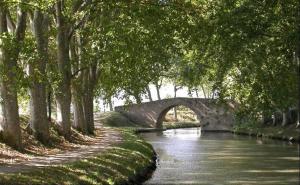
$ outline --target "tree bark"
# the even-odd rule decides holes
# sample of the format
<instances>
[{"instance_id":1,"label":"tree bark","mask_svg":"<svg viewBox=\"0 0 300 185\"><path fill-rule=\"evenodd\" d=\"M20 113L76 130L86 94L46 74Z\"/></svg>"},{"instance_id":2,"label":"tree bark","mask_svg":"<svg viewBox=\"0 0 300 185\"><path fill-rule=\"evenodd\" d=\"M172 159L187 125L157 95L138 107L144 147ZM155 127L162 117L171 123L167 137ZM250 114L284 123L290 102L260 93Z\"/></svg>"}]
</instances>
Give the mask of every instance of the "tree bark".
<instances>
[{"instance_id":1,"label":"tree bark","mask_svg":"<svg viewBox=\"0 0 300 185\"><path fill-rule=\"evenodd\" d=\"M114 111L112 99L112 97L110 97L108 101L109 106L110 110L110 111Z\"/></svg>"},{"instance_id":2,"label":"tree bark","mask_svg":"<svg viewBox=\"0 0 300 185\"><path fill-rule=\"evenodd\" d=\"M41 10L35 10L32 22L32 30L36 41L38 56L37 60L29 63L28 65L29 69L29 75L32 79L32 83L29 89L30 95L30 126L36 138L43 143L48 143L50 135L49 130L49 122L47 118L47 108L46 85L46 81L44 76L43 76L46 72L46 65L48 58L48 27L49 19L47 15L39 11Z\"/></svg>"},{"instance_id":3,"label":"tree bark","mask_svg":"<svg viewBox=\"0 0 300 185\"><path fill-rule=\"evenodd\" d=\"M17 94L17 82L16 78L17 74L17 61L19 54L19 44L24 38L26 23L26 14L23 10L19 8L17 18L17 26L14 33L15 38L12 42L16 45L16 49L12 52L7 50L12 46L4 46L6 45L0 47L0 63L1 67L2 75L0 79L0 88L1 100L0 98L1 108L0 123L3 130L3 134L2 136L5 142L9 145L17 149L22 149L21 138L21 134L19 120L19 116ZM7 15L8 11L5 5L0 5L0 34L8 34L7 21Z\"/></svg>"},{"instance_id":4,"label":"tree bark","mask_svg":"<svg viewBox=\"0 0 300 185\"><path fill-rule=\"evenodd\" d=\"M52 115L52 105L51 107L52 101L52 94L51 87L49 87L48 92L47 102L48 110L48 121L52 122L51 121Z\"/></svg>"},{"instance_id":5,"label":"tree bark","mask_svg":"<svg viewBox=\"0 0 300 185\"><path fill-rule=\"evenodd\" d=\"M178 107L174 107L174 117L175 121L178 121L177 108ZM176 84L174 84L174 98L178 97L177 96L177 89L178 91Z\"/></svg>"},{"instance_id":6,"label":"tree bark","mask_svg":"<svg viewBox=\"0 0 300 185\"><path fill-rule=\"evenodd\" d=\"M191 88L189 86L188 88L188 95L189 97L193 97Z\"/></svg>"},{"instance_id":7,"label":"tree bark","mask_svg":"<svg viewBox=\"0 0 300 185\"><path fill-rule=\"evenodd\" d=\"M135 99L137 104L141 104L142 102L142 100L139 94L137 93L135 93L134 96Z\"/></svg>"},{"instance_id":8,"label":"tree bark","mask_svg":"<svg viewBox=\"0 0 300 185\"><path fill-rule=\"evenodd\" d=\"M199 99L198 89L196 87L195 91L197 99L198 97Z\"/></svg>"},{"instance_id":9,"label":"tree bark","mask_svg":"<svg viewBox=\"0 0 300 185\"><path fill-rule=\"evenodd\" d=\"M94 132L94 121L93 106L94 108L93 99L93 95L92 97L90 93L87 93L85 97L84 98L83 105L84 115L87 126L87 130L89 134L93 134Z\"/></svg>"},{"instance_id":10,"label":"tree bark","mask_svg":"<svg viewBox=\"0 0 300 185\"><path fill-rule=\"evenodd\" d=\"M282 122L281 126L283 126L283 127L287 125L287 114L284 110L282 113Z\"/></svg>"},{"instance_id":11,"label":"tree bark","mask_svg":"<svg viewBox=\"0 0 300 185\"><path fill-rule=\"evenodd\" d=\"M72 73L77 75L72 79L71 87L72 93L72 103L74 111L73 113L74 115L74 120L72 124L73 128L83 133L83 134L87 134L87 125L85 119L84 113L83 96L84 91L83 84L83 72L78 69L83 66L81 66L82 58L82 46L81 39L80 37L76 39L75 40L75 36L70 43L70 54L72 62ZM74 47L76 42L78 47Z\"/></svg>"},{"instance_id":12,"label":"tree bark","mask_svg":"<svg viewBox=\"0 0 300 185\"><path fill-rule=\"evenodd\" d=\"M97 69L96 65L91 65L84 73L84 80L83 78L84 85L83 104L84 115L87 126L87 130L89 134L93 134L94 132L95 127L94 124L94 102L93 104L94 92L95 84L97 83L97 79L96 70Z\"/></svg>"},{"instance_id":13,"label":"tree bark","mask_svg":"<svg viewBox=\"0 0 300 185\"><path fill-rule=\"evenodd\" d=\"M56 37L57 45L57 55L58 69L60 77L61 78L58 84L58 88L56 93L57 109L57 122L59 125L61 134L67 139L69 139L71 135L70 108L71 102L71 67L69 55L69 41L68 37L69 31L69 25L65 22L65 18L63 15L63 8L62 1L57 1L55 6L56 12L57 39Z\"/></svg>"},{"instance_id":14,"label":"tree bark","mask_svg":"<svg viewBox=\"0 0 300 185\"><path fill-rule=\"evenodd\" d=\"M205 100L207 97L207 96L203 85L201 85L201 87Z\"/></svg>"},{"instance_id":15,"label":"tree bark","mask_svg":"<svg viewBox=\"0 0 300 185\"><path fill-rule=\"evenodd\" d=\"M300 126L300 7L298 4L297 19L296 24L297 30L297 44L295 54L296 63L297 67L296 69L297 75L298 96L297 109L298 109L297 114L297 122L296 127L299 128Z\"/></svg>"},{"instance_id":16,"label":"tree bark","mask_svg":"<svg viewBox=\"0 0 300 185\"><path fill-rule=\"evenodd\" d=\"M153 101L152 96L150 89L149 85L148 87L147 85L146 89L150 103L151 102Z\"/></svg>"},{"instance_id":17,"label":"tree bark","mask_svg":"<svg viewBox=\"0 0 300 185\"><path fill-rule=\"evenodd\" d=\"M159 82L155 82L155 84L157 95L158 100L161 100L160 91L160 86L162 86L157 83Z\"/></svg>"},{"instance_id":18,"label":"tree bark","mask_svg":"<svg viewBox=\"0 0 300 185\"><path fill-rule=\"evenodd\" d=\"M72 88L72 96L73 94L72 101L74 112L74 118L73 127L84 134L88 133L87 132L87 126L85 121L84 110L83 105L82 96L77 93L75 88Z\"/></svg>"}]
</instances>

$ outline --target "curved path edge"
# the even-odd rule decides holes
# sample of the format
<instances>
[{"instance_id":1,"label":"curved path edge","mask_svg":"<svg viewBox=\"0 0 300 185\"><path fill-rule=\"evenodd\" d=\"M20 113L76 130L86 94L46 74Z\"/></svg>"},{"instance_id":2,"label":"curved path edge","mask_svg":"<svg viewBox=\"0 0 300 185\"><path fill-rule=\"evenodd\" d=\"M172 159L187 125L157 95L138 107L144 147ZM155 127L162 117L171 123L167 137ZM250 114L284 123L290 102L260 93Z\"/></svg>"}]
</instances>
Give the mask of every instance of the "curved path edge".
<instances>
[{"instance_id":1,"label":"curved path edge","mask_svg":"<svg viewBox=\"0 0 300 185\"><path fill-rule=\"evenodd\" d=\"M67 151L57 154L41 156L34 156L29 160L16 163L12 164L8 164L0 165L0 174L11 173L17 173L26 171L31 170L35 170L39 168L42 168L50 166L55 166L68 163L87 158L97 155L102 152L110 148L117 143L122 142L122 137L118 131L111 128L102 128L102 132L101 137L97 138L97 140L94 144L90 145L83 145L78 148Z\"/></svg>"}]
</instances>

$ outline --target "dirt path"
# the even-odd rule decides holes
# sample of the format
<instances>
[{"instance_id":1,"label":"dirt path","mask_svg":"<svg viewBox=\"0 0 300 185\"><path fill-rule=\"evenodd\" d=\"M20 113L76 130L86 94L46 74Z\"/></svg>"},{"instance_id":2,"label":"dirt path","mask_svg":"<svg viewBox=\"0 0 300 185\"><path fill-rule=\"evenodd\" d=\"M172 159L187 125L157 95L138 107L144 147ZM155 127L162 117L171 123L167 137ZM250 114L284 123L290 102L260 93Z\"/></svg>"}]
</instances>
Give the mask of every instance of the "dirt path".
<instances>
[{"instance_id":1,"label":"dirt path","mask_svg":"<svg viewBox=\"0 0 300 185\"><path fill-rule=\"evenodd\" d=\"M78 148L71 150L62 152L57 154L41 156L34 156L26 161L19 162L12 164L6 164L0 165L0 173L14 173L21 172L33 169L42 168L42 167L58 165L86 158L97 155L105 150L109 149L113 144L120 142L122 140L119 132L110 128L103 128L97 123L97 129L101 129L101 135L96 137L96 142L91 145L83 145Z\"/></svg>"}]
</instances>

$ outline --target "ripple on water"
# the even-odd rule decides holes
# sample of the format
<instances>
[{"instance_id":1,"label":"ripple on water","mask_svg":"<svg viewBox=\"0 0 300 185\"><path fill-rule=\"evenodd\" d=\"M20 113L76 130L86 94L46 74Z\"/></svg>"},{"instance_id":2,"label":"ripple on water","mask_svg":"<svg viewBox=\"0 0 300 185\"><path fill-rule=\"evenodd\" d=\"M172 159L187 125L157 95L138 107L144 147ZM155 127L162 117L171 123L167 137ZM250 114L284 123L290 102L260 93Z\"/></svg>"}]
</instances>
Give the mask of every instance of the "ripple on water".
<instances>
[{"instance_id":1,"label":"ripple on water","mask_svg":"<svg viewBox=\"0 0 300 185\"><path fill-rule=\"evenodd\" d=\"M157 185L162 184L167 185L186 184L193 185L191 184L222 185L226 184L255 185L290 185L299 183L299 161L298 146L289 144L284 142L269 140L265 140L244 136L236 136L229 133L202 133L198 127L194 129L185 129L169 130L162 133L145 133L141 135L153 145L159 156L159 165L152 178L144 184L153 184Z\"/></svg>"}]
</instances>

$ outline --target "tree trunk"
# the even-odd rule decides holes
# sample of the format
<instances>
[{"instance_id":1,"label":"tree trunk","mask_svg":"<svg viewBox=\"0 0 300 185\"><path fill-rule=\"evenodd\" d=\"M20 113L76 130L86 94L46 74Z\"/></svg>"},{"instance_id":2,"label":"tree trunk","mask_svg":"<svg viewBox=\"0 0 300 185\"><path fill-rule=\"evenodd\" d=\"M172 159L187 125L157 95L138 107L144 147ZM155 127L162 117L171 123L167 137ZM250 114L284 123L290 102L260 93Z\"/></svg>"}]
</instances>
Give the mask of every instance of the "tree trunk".
<instances>
[{"instance_id":1,"label":"tree trunk","mask_svg":"<svg viewBox=\"0 0 300 185\"><path fill-rule=\"evenodd\" d=\"M83 83L84 88L83 103L83 108L85 119L87 126L87 130L89 134L93 134L95 126L94 125L94 109L93 111L94 106L93 102L94 94L94 89L96 82L96 66L92 65L88 69L84 71Z\"/></svg>"},{"instance_id":2,"label":"tree trunk","mask_svg":"<svg viewBox=\"0 0 300 185\"><path fill-rule=\"evenodd\" d=\"M49 86L48 93L47 103L48 109L48 121L52 122L51 121L52 113L52 105L51 107L52 102L52 98L50 97L52 97L52 93L50 88Z\"/></svg>"},{"instance_id":3,"label":"tree trunk","mask_svg":"<svg viewBox=\"0 0 300 185\"><path fill-rule=\"evenodd\" d=\"M82 60L82 44L80 36L76 39L75 35L71 40L70 45L70 55L72 62L72 72L74 76L73 77L71 85L72 95L72 103L74 111L73 113L74 115L74 120L72 124L73 128L85 134L87 133L87 125L85 119L84 113L84 109L83 100L84 102L83 96L84 92L83 81L83 71L80 71L81 64ZM78 47L75 47L75 43L77 43Z\"/></svg>"},{"instance_id":4,"label":"tree trunk","mask_svg":"<svg viewBox=\"0 0 300 185\"><path fill-rule=\"evenodd\" d=\"M299 21L298 24L299 24L298 27L298 42L297 49L295 53L296 56L295 57L297 68L296 67L297 77L297 84L298 92L297 113L297 119L296 128L299 128L300 126L300 20L297 21ZM298 17L300 16L300 12L298 12Z\"/></svg>"},{"instance_id":5,"label":"tree trunk","mask_svg":"<svg viewBox=\"0 0 300 185\"><path fill-rule=\"evenodd\" d=\"M110 110L110 111L114 111L112 100L112 97L110 97L108 101L109 106Z\"/></svg>"},{"instance_id":6,"label":"tree trunk","mask_svg":"<svg viewBox=\"0 0 300 185\"><path fill-rule=\"evenodd\" d=\"M148 97L151 103L153 101L151 91L148 85L146 88L146 89L148 96Z\"/></svg>"},{"instance_id":7,"label":"tree trunk","mask_svg":"<svg viewBox=\"0 0 300 185\"><path fill-rule=\"evenodd\" d=\"M29 89L30 95L30 126L36 138L43 143L48 143L50 135L49 132L49 122L47 118L47 111L46 84L45 80L40 80L45 78L44 77L46 67L48 52L47 50L48 46L48 38L47 34L48 30L48 16L44 14L38 10L35 10L33 19L33 23L32 28L33 28L33 32L37 45L38 58L37 61L32 62L28 64L29 68L29 76L33 79L31 85Z\"/></svg>"},{"instance_id":8,"label":"tree trunk","mask_svg":"<svg viewBox=\"0 0 300 185\"><path fill-rule=\"evenodd\" d=\"M56 95L57 107L57 123L60 125L61 133L66 139L69 139L71 135L70 108L71 100L71 88L70 90L71 82L71 67L69 55L69 41L68 37L69 31L68 25L65 23L62 11L62 1L56 1L56 7L57 30L57 56L58 68L59 74L61 78L58 84L58 87Z\"/></svg>"},{"instance_id":9,"label":"tree trunk","mask_svg":"<svg viewBox=\"0 0 300 185\"><path fill-rule=\"evenodd\" d=\"M298 116L297 123L296 127L300 127L300 52L299 50L298 63L298 114L297 114ZM297 42L299 42L299 46L300 45L300 41ZM300 48L300 46L298 47Z\"/></svg>"},{"instance_id":10,"label":"tree trunk","mask_svg":"<svg viewBox=\"0 0 300 185\"><path fill-rule=\"evenodd\" d=\"M271 123L272 121L273 123L273 121L272 117L271 117L267 114L264 112L262 112L262 123L263 125L267 125Z\"/></svg>"},{"instance_id":11,"label":"tree trunk","mask_svg":"<svg viewBox=\"0 0 300 185\"><path fill-rule=\"evenodd\" d=\"M198 89L196 87L195 91L197 99L198 97L199 99Z\"/></svg>"},{"instance_id":12,"label":"tree trunk","mask_svg":"<svg viewBox=\"0 0 300 185\"><path fill-rule=\"evenodd\" d=\"M188 95L189 97L193 97L191 88L189 86L188 88Z\"/></svg>"},{"instance_id":13,"label":"tree trunk","mask_svg":"<svg viewBox=\"0 0 300 185\"><path fill-rule=\"evenodd\" d=\"M177 108L178 107L174 107L174 117L175 121L178 121ZM176 85L174 85L174 98L178 97L177 96L177 90L178 90Z\"/></svg>"},{"instance_id":14,"label":"tree trunk","mask_svg":"<svg viewBox=\"0 0 300 185\"><path fill-rule=\"evenodd\" d=\"M283 126L283 127L287 125L287 114L284 110L282 113L282 122L281 126Z\"/></svg>"},{"instance_id":15,"label":"tree trunk","mask_svg":"<svg viewBox=\"0 0 300 185\"><path fill-rule=\"evenodd\" d=\"M73 127L84 134L88 133L87 132L87 126L85 121L84 110L83 105L82 96L77 93L75 88L72 88L72 92L73 98L72 96L72 101L74 112L74 118Z\"/></svg>"},{"instance_id":16,"label":"tree trunk","mask_svg":"<svg viewBox=\"0 0 300 185\"><path fill-rule=\"evenodd\" d=\"M138 95L134 95L135 101L136 99L136 104L141 104L142 102L141 97Z\"/></svg>"},{"instance_id":17,"label":"tree trunk","mask_svg":"<svg viewBox=\"0 0 300 185\"><path fill-rule=\"evenodd\" d=\"M158 100L161 100L160 91L160 86L157 81L156 83L155 81L155 84L157 95Z\"/></svg>"},{"instance_id":18,"label":"tree trunk","mask_svg":"<svg viewBox=\"0 0 300 185\"><path fill-rule=\"evenodd\" d=\"M207 97L207 96L203 85L201 85L201 87L205 100Z\"/></svg>"},{"instance_id":19,"label":"tree trunk","mask_svg":"<svg viewBox=\"0 0 300 185\"><path fill-rule=\"evenodd\" d=\"M215 91L213 89L212 93L211 97L213 98L211 99L215 99Z\"/></svg>"},{"instance_id":20,"label":"tree trunk","mask_svg":"<svg viewBox=\"0 0 300 185\"><path fill-rule=\"evenodd\" d=\"M275 126L283 122L283 116L282 112L278 111L275 111L273 114L273 119L274 117L273 122L273 126Z\"/></svg>"},{"instance_id":21,"label":"tree trunk","mask_svg":"<svg viewBox=\"0 0 300 185\"><path fill-rule=\"evenodd\" d=\"M297 109L298 107L297 116L297 122L296 127L299 128L300 126L300 7L298 7L296 27L297 27L297 44L295 54L296 63L297 67L296 69L298 82L298 96Z\"/></svg>"},{"instance_id":22,"label":"tree trunk","mask_svg":"<svg viewBox=\"0 0 300 185\"><path fill-rule=\"evenodd\" d=\"M0 123L3 130L3 138L6 143L14 148L21 149L21 135L19 121L19 116L18 107L16 79L17 60L19 52L19 48L12 53L12 51L8 51L8 47L10 46L0 45L0 63L1 67L2 75L0 79L0 91L1 99L0 97L1 108ZM18 41L23 40L24 28L24 19L26 18L24 12L20 11L21 12L18 17L18 26L16 30L16 44L19 45ZM1 5L0 8L0 34L8 34L6 15L7 15L7 9Z\"/></svg>"},{"instance_id":23,"label":"tree trunk","mask_svg":"<svg viewBox=\"0 0 300 185\"><path fill-rule=\"evenodd\" d=\"M94 121L93 106L94 108L93 101L93 97L91 92L87 92L84 97L83 105L84 115L87 126L87 130L89 134L93 134L94 132Z\"/></svg>"}]
</instances>

